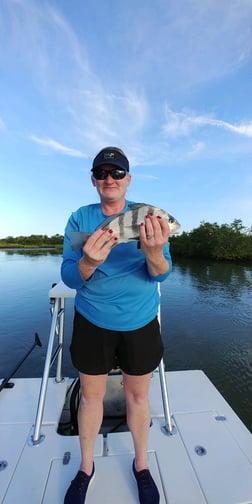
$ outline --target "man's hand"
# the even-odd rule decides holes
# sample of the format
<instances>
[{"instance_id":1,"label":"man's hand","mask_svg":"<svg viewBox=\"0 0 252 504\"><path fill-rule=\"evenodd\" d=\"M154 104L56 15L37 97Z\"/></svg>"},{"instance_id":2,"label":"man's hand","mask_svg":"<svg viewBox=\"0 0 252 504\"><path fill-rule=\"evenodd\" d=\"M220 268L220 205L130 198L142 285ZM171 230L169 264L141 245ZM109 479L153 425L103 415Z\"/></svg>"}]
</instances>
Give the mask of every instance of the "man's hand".
<instances>
[{"instance_id":1,"label":"man's hand","mask_svg":"<svg viewBox=\"0 0 252 504\"><path fill-rule=\"evenodd\" d=\"M167 272L169 267L168 263L163 255L163 249L169 238L170 231L168 222L160 217L156 217L152 214L148 214L145 219L145 222L140 225L140 240L141 248L146 258L148 269L151 275L156 276L163 274Z\"/></svg>"},{"instance_id":2,"label":"man's hand","mask_svg":"<svg viewBox=\"0 0 252 504\"><path fill-rule=\"evenodd\" d=\"M83 256L79 262L79 267L82 277L86 280L91 277L96 268L101 264L105 262L111 250L117 241L117 237L113 236L113 232L112 229L107 230L107 229L100 228L91 235L86 242L83 247Z\"/></svg>"}]
</instances>

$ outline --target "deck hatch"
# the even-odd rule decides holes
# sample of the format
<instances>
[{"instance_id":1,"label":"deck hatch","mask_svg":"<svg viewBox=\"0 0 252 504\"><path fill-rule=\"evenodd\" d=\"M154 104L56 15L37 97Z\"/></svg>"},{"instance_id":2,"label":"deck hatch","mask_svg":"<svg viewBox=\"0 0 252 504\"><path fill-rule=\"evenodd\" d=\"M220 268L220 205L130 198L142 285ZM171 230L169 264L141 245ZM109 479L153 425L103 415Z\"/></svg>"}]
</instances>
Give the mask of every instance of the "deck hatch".
<instances>
[{"instance_id":1,"label":"deck hatch","mask_svg":"<svg viewBox=\"0 0 252 504\"><path fill-rule=\"evenodd\" d=\"M88 491L88 496L87 500L89 504L96 504L100 502L103 504L117 504L121 502L129 504L135 504L138 500L137 486L132 471L132 465L133 457L131 453L105 457L98 456L94 458L96 472L95 477ZM52 504L52 502L58 503L63 502L65 493L70 481L78 470L80 459L73 457L68 465L62 465L62 460L54 459L52 463L43 500L43 504ZM151 472L158 486L160 494L160 504L167 504L164 494L155 453L152 452L148 454L148 461Z\"/></svg>"},{"instance_id":2,"label":"deck hatch","mask_svg":"<svg viewBox=\"0 0 252 504\"><path fill-rule=\"evenodd\" d=\"M215 418L218 412L214 411L212 411L174 415L178 429L198 479L200 485L206 497L208 504L247 504L251 502L252 488L252 465L247 457L238 444L235 437L232 435L231 426L227 420L218 422ZM195 449L196 446L204 447L206 451L205 456L199 456Z\"/></svg>"}]
</instances>

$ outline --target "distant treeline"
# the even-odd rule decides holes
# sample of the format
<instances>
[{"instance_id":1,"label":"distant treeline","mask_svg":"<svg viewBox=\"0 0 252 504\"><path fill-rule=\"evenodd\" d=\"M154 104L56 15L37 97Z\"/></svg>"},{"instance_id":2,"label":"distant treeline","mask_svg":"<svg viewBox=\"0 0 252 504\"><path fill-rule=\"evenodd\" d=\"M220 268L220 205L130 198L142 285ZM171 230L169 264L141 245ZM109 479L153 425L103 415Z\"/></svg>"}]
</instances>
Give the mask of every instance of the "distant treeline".
<instances>
[{"instance_id":1,"label":"distant treeline","mask_svg":"<svg viewBox=\"0 0 252 504\"><path fill-rule=\"evenodd\" d=\"M194 229L188 233L184 232L180 235L176 236L171 236L170 240L172 249L172 255L175 257L205 258L217 260L240 261L252 261L252 228L248 229L243 226L242 220L236 218L230 225L224 224L219 226L217 223L212 223L202 222L199 227Z\"/></svg>"},{"instance_id":2,"label":"distant treeline","mask_svg":"<svg viewBox=\"0 0 252 504\"><path fill-rule=\"evenodd\" d=\"M198 257L219 260L248 261L252 261L252 228L248 229L243 226L242 220L236 218L230 225L226 224L220 225L213 223L202 222L199 227L189 232L184 232L180 235L170 237L172 252L173 257ZM15 237L9 236L0 240L0 248L62 248L64 236L57 234L50 237L46 235L41 235L21 236Z\"/></svg>"},{"instance_id":3,"label":"distant treeline","mask_svg":"<svg viewBox=\"0 0 252 504\"><path fill-rule=\"evenodd\" d=\"M17 237L9 236L3 239L0 239L0 248L55 248L62 247L64 238L63 235L57 234L50 237L46 235L41 235L19 236Z\"/></svg>"}]
</instances>

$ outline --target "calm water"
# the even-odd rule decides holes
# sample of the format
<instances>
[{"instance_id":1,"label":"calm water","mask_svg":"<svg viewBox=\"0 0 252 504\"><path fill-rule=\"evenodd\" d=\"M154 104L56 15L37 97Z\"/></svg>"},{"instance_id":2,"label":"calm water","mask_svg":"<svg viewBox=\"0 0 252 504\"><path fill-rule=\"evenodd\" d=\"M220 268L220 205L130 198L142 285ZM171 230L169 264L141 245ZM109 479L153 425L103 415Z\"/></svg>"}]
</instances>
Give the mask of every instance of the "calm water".
<instances>
[{"instance_id":1,"label":"calm water","mask_svg":"<svg viewBox=\"0 0 252 504\"><path fill-rule=\"evenodd\" d=\"M211 263L204 261L175 261L173 273L162 287L161 317L162 323L162 333L165 346L164 358L166 369L170 370L191 369L202 369L217 387L252 432L252 295L252 266L247 266L223 263ZM61 257L50 252L30 253L0 251L0 339L1 343L0 366L0 376L5 377L31 346L34 340L34 333L38 332L43 344L42 349L36 348L16 375L20 377L41 376L50 326L50 317L48 291L53 283L60 279L59 272ZM69 358L68 348L71 332L73 301L69 299L67 303L66 318L65 345L63 368L64 374L70 376L76 375Z\"/></svg>"}]
</instances>

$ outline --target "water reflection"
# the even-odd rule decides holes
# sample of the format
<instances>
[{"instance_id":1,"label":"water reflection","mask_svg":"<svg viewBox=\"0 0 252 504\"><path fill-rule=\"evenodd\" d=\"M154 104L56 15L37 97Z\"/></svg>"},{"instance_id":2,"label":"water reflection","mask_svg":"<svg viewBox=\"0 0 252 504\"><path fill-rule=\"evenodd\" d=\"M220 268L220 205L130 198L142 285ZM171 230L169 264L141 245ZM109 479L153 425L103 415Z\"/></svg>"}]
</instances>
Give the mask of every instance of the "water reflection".
<instances>
[{"instance_id":1,"label":"water reflection","mask_svg":"<svg viewBox=\"0 0 252 504\"><path fill-rule=\"evenodd\" d=\"M182 369L203 369L236 411L239 403L239 414L252 430L252 420L251 416L252 406L252 312L251 296L252 290L252 267L225 263L208 263L204 261L180 261L175 263L173 275L162 287L162 332L165 345L165 361L167 369L175 370Z\"/></svg>"},{"instance_id":2,"label":"water reflection","mask_svg":"<svg viewBox=\"0 0 252 504\"><path fill-rule=\"evenodd\" d=\"M190 278L191 284L194 288L212 293L212 291L221 290L224 288L226 294L230 293L232 297L236 296L237 292L244 288L250 289L251 293L252 275L252 269L250 266L246 266L233 263L217 262L208 262L204 260L180 260L180 262L175 264L176 272L180 272L181 277L186 279Z\"/></svg>"},{"instance_id":3,"label":"water reflection","mask_svg":"<svg viewBox=\"0 0 252 504\"><path fill-rule=\"evenodd\" d=\"M21 249L16 248L14 249L4 249L0 251L1 254L4 254L8 256L18 255L31 257L32 256L36 256L53 255L58 256L60 251L54 248L24 248L26 249L20 248Z\"/></svg>"}]
</instances>

